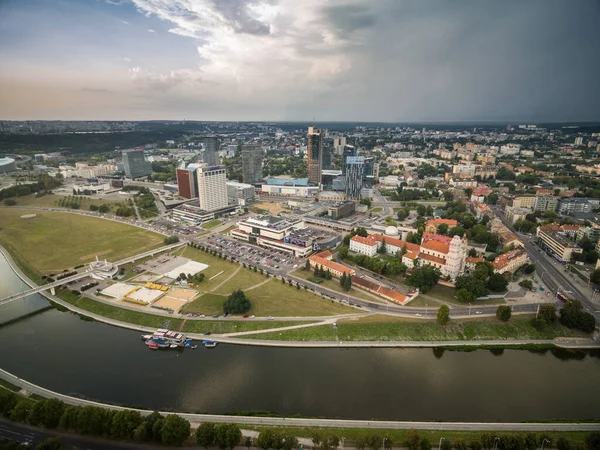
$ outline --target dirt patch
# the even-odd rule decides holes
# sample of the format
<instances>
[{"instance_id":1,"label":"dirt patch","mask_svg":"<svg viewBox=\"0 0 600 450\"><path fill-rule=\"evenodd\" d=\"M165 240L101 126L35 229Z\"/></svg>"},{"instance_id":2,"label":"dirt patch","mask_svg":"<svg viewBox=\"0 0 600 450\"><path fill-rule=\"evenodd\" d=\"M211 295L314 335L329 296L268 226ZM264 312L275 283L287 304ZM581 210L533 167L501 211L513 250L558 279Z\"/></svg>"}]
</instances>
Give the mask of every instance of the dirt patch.
<instances>
[{"instance_id":1,"label":"dirt patch","mask_svg":"<svg viewBox=\"0 0 600 450\"><path fill-rule=\"evenodd\" d=\"M110 253L114 250L111 249L109 249L107 250L91 254L86 255L79 258L79 259L83 261L95 258L97 256L99 257Z\"/></svg>"},{"instance_id":2,"label":"dirt patch","mask_svg":"<svg viewBox=\"0 0 600 450\"><path fill-rule=\"evenodd\" d=\"M174 288L169 291L165 296L170 297L184 301L188 301L195 297L198 293L197 291L191 290L182 289Z\"/></svg>"},{"instance_id":3,"label":"dirt patch","mask_svg":"<svg viewBox=\"0 0 600 450\"><path fill-rule=\"evenodd\" d=\"M252 206L263 210L269 211L270 214L276 215L281 212L284 211L288 211L288 209L281 204L279 203L265 202L262 202L255 204Z\"/></svg>"},{"instance_id":4,"label":"dirt patch","mask_svg":"<svg viewBox=\"0 0 600 450\"><path fill-rule=\"evenodd\" d=\"M163 308L173 309L175 311L179 311L180 308L186 304L187 301L171 297L165 296L158 300L153 303L153 305L162 307Z\"/></svg>"}]
</instances>

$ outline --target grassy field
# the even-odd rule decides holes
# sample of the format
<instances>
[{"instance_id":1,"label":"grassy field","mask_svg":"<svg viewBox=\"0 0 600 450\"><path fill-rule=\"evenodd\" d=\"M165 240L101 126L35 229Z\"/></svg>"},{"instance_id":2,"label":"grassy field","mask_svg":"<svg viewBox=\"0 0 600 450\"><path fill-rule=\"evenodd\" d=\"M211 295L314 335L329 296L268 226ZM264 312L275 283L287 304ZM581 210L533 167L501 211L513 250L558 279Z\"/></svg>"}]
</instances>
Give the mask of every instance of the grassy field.
<instances>
[{"instance_id":1,"label":"grassy field","mask_svg":"<svg viewBox=\"0 0 600 450\"><path fill-rule=\"evenodd\" d=\"M268 333L249 336L247 338L262 339L289 340L307 341L318 340L332 341L338 339L344 341L433 341L458 340L462 341L485 340L530 339L551 339L564 336L573 336L573 332L557 324L540 331L536 330L531 324L531 317L521 316L512 318L507 324L495 319L477 319L458 321L451 321L446 327L438 325L435 321L427 320L407 319L381 315L374 315L355 319L342 319L338 321L337 330L330 326L321 326L287 331L273 335L270 338Z\"/></svg>"},{"instance_id":2,"label":"grassy field","mask_svg":"<svg viewBox=\"0 0 600 450\"><path fill-rule=\"evenodd\" d=\"M50 194L39 197L35 197L35 193L31 195L14 198L18 206L54 207L59 208L58 201L66 196ZM99 206L104 205L112 206L119 202L100 199L92 199L88 197L79 196L81 197L81 210L89 211L91 205Z\"/></svg>"},{"instance_id":3,"label":"grassy field","mask_svg":"<svg viewBox=\"0 0 600 450\"><path fill-rule=\"evenodd\" d=\"M255 272L242 267L234 276L213 292L224 295L228 295L238 289L244 290L257 285L269 279L265 275L261 275L260 272ZM221 281L225 279L224 277Z\"/></svg>"},{"instance_id":4,"label":"grassy field","mask_svg":"<svg viewBox=\"0 0 600 450\"><path fill-rule=\"evenodd\" d=\"M350 291L346 291L342 289L337 278L333 278L330 280L324 280L319 286L344 294L344 295L348 293L350 295L361 299L384 304L386 300L376 297L378 296L372 296L365 292L357 288L352 287ZM306 271L302 268L298 268L291 274L297 277L307 280L315 275L313 271Z\"/></svg>"},{"instance_id":5,"label":"grassy field","mask_svg":"<svg viewBox=\"0 0 600 450\"><path fill-rule=\"evenodd\" d=\"M223 314L223 303L227 297L211 293L207 293L184 305L181 309L181 313L200 313L208 315L217 314Z\"/></svg>"},{"instance_id":6,"label":"grassy field","mask_svg":"<svg viewBox=\"0 0 600 450\"><path fill-rule=\"evenodd\" d=\"M202 225L202 228L207 229L211 229L221 224L222 222L222 221L217 219L212 221L211 221Z\"/></svg>"},{"instance_id":7,"label":"grassy field","mask_svg":"<svg viewBox=\"0 0 600 450\"><path fill-rule=\"evenodd\" d=\"M236 321L227 320L217 321L213 320L203 321L199 320L193 321L186 321L182 331L189 333L203 333L208 331L218 334L260 330L272 328L277 328L287 326L292 326L306 323L308 322L297 322L255 321L252 319L247 319Z\"/></svg>"},{"instance_id":8,"label":"grassy field","mask_svg":"<svg viewBox=\"0 0 600 450\"><path fill-rule=\"evenodd\" d=\"M237 228L237 226L236 225L232 225L224 230L220 231L220 234L226 235L227 234L231 231Z\"/></svg>"},{"instance_id":9,"label":"grassy field","mask_svg":"<svg viewBox=\"0 0 600 450\"><path fill-rule=\"evenodd\" d=\"M381 207L375 207L369 210L369 211L375 214L375 213L379 213L383 211L383 208Z\"/></svg>"},{"instance_id":10,"label":"grassy field","mask_svg":"<svg viewBox=\"0 0 600 450\"><path fill-rule=\"evenodd\" d=\"M356 310L338 303L334 303L318 295L303 289L299 290L286 284L282 284L280 280L272 279L259 288L247 292L247 297L251 300L252 306L250 313L259 316L276 316L284 317L303 316L307 317L314 316L322 316L342 314L350 314L356 312Z\"/></svg>"},{"instance_id":11,"label":"grassy field","mask_svg":"<svg viewBox=\"0 0 600 450\"><path fill-rule=\"evenodd\" d=\"M209 292L220 284L236 271L239 267L239 264L230 262L196 249L194 249L188 246L184 248L180 254L181 256L209 265L209 267L203 271L205 278L198 286L198 289L203 292Z\"/></svg>"},{"instance_id":12,"label":"grassy field","mask_svg":"<svg viewBox=\"0 0 600 450\"><path fill-rule=\"evenodd\" d=\"M43 273L63 270L92 260L97 256L115 261L161 246L163 239L161 235L118 222L69 213L30 211L37 216L28 220L19 218L29 211L2 209L0 213L0 243L19 259L23 260L35 270Z\"/></svg>"}]
</instances>

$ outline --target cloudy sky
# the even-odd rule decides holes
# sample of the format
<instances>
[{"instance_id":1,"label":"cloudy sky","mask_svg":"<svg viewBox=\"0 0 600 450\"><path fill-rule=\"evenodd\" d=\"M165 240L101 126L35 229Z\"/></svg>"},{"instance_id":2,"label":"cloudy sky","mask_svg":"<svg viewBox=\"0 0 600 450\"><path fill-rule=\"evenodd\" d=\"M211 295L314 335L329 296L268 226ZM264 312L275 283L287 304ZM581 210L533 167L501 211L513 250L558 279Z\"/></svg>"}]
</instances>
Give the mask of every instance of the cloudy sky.
<instances>
[{"instance_id":1,"label":"cloudy sky","mask_svg":"<svg viewBox=\"0 0 600 450\"><path fill-rule=\"evenodd\" d=\"M0 119L110 119L267 120L464 121L600 121L600 0L0 0Z\"/></svg>"}]
</instances>

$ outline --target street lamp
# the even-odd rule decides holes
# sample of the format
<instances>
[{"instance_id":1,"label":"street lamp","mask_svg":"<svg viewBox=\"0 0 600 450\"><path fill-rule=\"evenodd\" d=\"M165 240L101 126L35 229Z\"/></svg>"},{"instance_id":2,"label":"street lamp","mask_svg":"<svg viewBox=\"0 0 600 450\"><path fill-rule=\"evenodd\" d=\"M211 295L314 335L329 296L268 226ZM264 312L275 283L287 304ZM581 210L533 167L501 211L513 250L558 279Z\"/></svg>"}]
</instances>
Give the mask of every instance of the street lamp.
<instances>
[{"instance_id":1,"label":"street lamp","mask_svg":"<svg viewBox=\"0 0 600 450\"><path fill-rule=\"evenodd\" d=\"M441 450L441 445L442 441L446 438L441 437L443 438L440 438L438 449L439 450Z\"/></svg>"},{"instance_id":2,"label":"street lamp","mask_svg":"<svg viewBox=\"0 0 600 450\"><path fill-rule=\"evenodd\" d=\"M497 443L500 439L499 437L495 437L494 442L494 450L497 450Z\"/></svg>"},{"instance_id":3,"label":"street lamp","mask_svg":"<svg viewBox=\"0 0 600 450\"><path fill-rule=\"evenodd\" d=\"M545 449L544 448L544 444L546 443L549 443L550 445L550 441L549 440L544 438L542 442L541 450Z\"/></svg>"},{"instance_id":4,"label":"street lamp","mask_svg":"<svg viewBox=\"0 0 600 450\"><path fill-rule=\"evenodd\" d=\"M385 436L383 439L383 449L385 449L385 443L387 439Z\"/></svg>"}]
</instances>

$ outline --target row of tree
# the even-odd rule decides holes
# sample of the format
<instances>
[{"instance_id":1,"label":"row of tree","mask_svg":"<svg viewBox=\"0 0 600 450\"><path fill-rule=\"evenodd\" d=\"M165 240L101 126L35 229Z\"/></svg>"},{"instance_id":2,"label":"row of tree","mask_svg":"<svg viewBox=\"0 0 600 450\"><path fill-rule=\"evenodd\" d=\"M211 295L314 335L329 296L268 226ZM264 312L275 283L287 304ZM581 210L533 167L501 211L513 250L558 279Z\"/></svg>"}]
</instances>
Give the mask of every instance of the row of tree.
<instances>
[{"instance_id":1,"label":"row of tree","mask_svg":"<svg viewBox=\"0 0 600 450\"><path fill-rule=\"evenodd\" d=\"M406 252L406 248L397 253L397 259L383 259L379 257L370 257L362 254L352 255L349 254L349 248L346 246L341 246L338 254L342 259L351 261L360 266L372 271L386 276L393 277L399 274L405 274L409 268L402 262L402 257ZM385 249L385 245L381 245L381 249ZM386 254L384 250L382 254Z\"/></svg>"},{"instance_id":2,"label":"row of tree","mask_svg":"<svg viewBox=\"0 0 600 450\"><path fill-rule=\"evenodd\" d=\"M40 192L47 192L62 186L62 177L54 177L47 175L39 175L34 182L25 184L17 184L0 190L0 200L16 197L24 196Z\"/></svg>"},{"instance_id":3,"label":"row of tree","mask_svg":"<svg viewBox=\"0 0 600 450\"><path fill-rule=\"evenodd\" d=\"M350 274L346 275L345 271L339 281L340 282L340 286L346 291L350 290L352 286L352 275Z\"/></svg>"}]
</instances>

